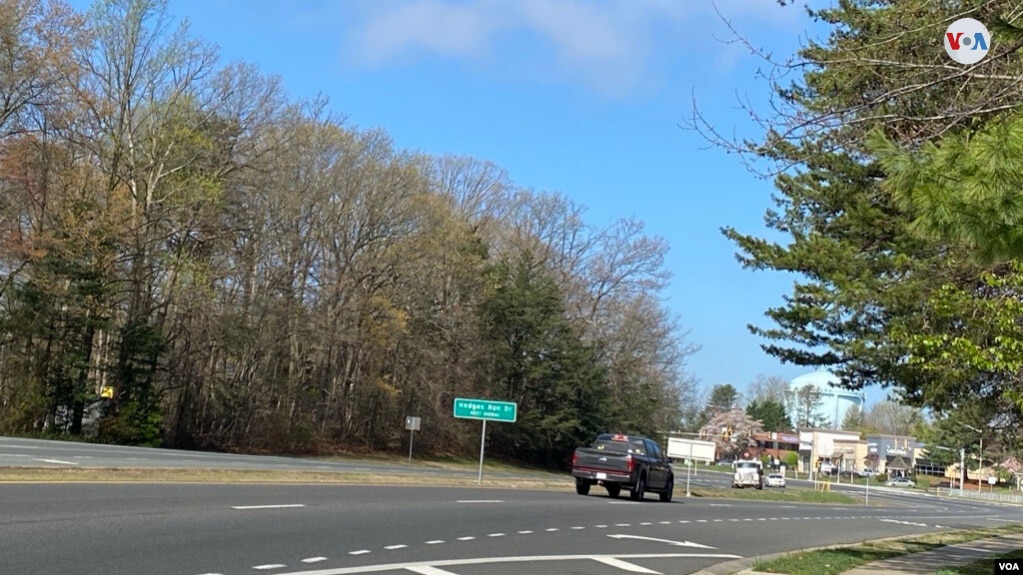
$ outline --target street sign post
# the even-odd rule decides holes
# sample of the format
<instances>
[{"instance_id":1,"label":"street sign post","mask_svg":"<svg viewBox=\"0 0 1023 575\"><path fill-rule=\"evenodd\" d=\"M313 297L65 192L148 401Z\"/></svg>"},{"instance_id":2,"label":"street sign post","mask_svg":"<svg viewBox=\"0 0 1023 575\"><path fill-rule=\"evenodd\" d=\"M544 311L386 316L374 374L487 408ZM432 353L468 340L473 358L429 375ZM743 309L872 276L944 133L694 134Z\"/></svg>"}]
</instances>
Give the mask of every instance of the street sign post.
<instances>
[{"instance_id":1,"label":"street sign post","mask_svg":"<svg viewBox=\"0 0 1023 575\"><path fill-rule=\"evenodd\" d=\"M405 419L405 429L410 431L409 459L409 463L412 463L413 444L415 431L419 430L421 426L421 417L407 416Z\"/></svg>"},{"instance_id":2,"label":"street sign post","mask_svg":"<svg viewBox=\"0 0 1023 575\"><path fill-rule=\"evenodd\" d=\"M514 423L517 419L517 404L513 402L498 401L481 399L456 398L454 401L453 412L455 418L482 420L478 478L478 484L482 484L483 467L485 448L486 427L487 421L496 421Z\"/></svg>"}]
</instances>

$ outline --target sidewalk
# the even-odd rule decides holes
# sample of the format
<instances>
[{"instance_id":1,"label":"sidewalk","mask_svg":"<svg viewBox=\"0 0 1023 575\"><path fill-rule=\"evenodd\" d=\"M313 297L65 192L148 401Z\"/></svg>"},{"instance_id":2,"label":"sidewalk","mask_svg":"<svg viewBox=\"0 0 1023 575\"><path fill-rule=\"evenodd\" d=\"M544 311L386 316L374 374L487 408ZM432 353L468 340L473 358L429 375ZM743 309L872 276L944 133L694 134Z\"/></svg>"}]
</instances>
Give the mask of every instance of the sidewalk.
<instances>
[{"instance_id":1,"label":"sidewalk","mask_svg":"<svg viewBox=\"0 0 1023 575\"><path fill-rule=\"evenodd\" d=\"M869 563L842 573L842 575L931 575L943 568L968 564L977 560L1018 550L1023 550L1023 533L995 537L942 547L929 551L906 555ZM693 575L773 575L752 570L748 567L757 559L767 560L786 555L789 553L778 553L757 558L752 557L720 563L697 572Z\"/></svg>"},{"instance_id":2,"label":"sidewalk","mask_svg":"<svg viewBox=\"0 0 1023 575\"><path fill-rule=\"evenodd\" d=\"M1023 549L1023 534L1014 534L953 545L932 550L893 558L870 563L845 572L841 575L931 575L943 568L964 565L985 558Z\"/></svg>"}]
</instances>

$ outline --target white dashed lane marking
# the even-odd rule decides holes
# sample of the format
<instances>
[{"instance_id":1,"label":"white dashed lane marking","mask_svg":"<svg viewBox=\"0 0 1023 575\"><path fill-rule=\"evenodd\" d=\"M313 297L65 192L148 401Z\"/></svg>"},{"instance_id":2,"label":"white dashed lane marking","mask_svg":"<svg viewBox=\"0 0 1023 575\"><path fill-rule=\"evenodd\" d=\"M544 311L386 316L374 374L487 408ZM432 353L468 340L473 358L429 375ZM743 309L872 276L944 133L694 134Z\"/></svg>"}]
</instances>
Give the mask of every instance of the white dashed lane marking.
<instances>
[{"instance_id":1,"label":"white dashed lane marking","mask_svg":"<svg viewBox=\"0 0 1023 575\"><path fill-rule=\"evenodd\" d=\"M677 524L704 523L769 521L790 520L832 520L837 519L874 520L889 523L919 527L929 527L928 523L923 523L893 518L889 516L845 516L825 517L815 516L793 517L778 517L678 520ZM611 557L593 558L612 567L638 573L659 573L649 569ZM405 569L424 575L453 575L452 573L429 565L420 565L412 569ZM300 504L251 506L234 507L236 509L260 509L290 507L305 507ZM275 563L253 566L253 570L268 571L285 568L287 564ZM328 557L317 556L299 560L303 563L309 564L329 561ZM396 550L408 548L404 543L382 547L387 550ZM348 552L350 556L370 554L370 550L362 549ZM446 544L446 540L425 540L426 545ZM477 536L461 536L456 540L466 542L476 540ZM506 533L499 532L487 534L489 538L505 537ZM519 530L516 534L524 535L535 534L535 530ZM653 526L654 522L639 522L635 527L646 527ZM562 528L544 528L543 532L559 532ZM664 520L656 523L660 525L671 525L677 522ZM950 518L949 515L939 517L917 517L917 519L928 519ZM577 525L567 529L574 530L584 530L588 527ZM618 523L615 527L633 527L631 523ZM609 524L597 524L592 526L599 529L608 528ZM935 524L930 527L938 529L949 529L946 526ZM489 502L492 500L473 500L473 502ZM206 575L221 575L218 573L207 573ZM956 516L956 518L968 518L965 516ZM977 518L991 518L985 515Z\"/></svg>"}]
</instances>

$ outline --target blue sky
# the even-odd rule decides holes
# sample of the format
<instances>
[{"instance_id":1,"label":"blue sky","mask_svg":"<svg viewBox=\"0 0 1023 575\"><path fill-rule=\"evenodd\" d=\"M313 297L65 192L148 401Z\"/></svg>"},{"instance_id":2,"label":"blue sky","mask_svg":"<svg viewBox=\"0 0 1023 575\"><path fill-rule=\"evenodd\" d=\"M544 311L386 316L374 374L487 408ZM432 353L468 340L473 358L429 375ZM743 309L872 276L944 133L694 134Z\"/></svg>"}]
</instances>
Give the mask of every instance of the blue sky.
<instances>
[{"instance_id":1,"label":"blue sky","mask_svg":"<svg viewBox=\"0 0 1023 575\"><path fill-rule=\"evenodd\" d=\"M734 250L718 231L723 224L764 235L763 217L773 186L745 170L736 157L708 147L702 137L677 126L691 111L694 96L703 112L723 131L752 135L759 133L737 104L740 95L763 107L769 87L755 73L764 64L739 45L722 42L730 34L709 0L392 0L283 2L272 0L170 0L170 13L189 19L194 33L219 46L224 60L245 60L281 77L294 97L328 96L333 111L348 117L351 126L386 129L398 146L436 154L450 153L490 160L504 167L520 186L562 193L588 207L588 221L599 226L629 215L646 221L648 233L666 238L672 244L667 264L674 275L667 302L689 328L691 341L703 347L690 361L690 371L707 387L730 382L741 390L759 373L792 378L809 370L783 365L764 353L745 325L766 322L762 312L791 291L792 276L742 270L733 257ZM717 0L717 10L757 44L779 55L791 54L808 33L809 22L801 6L780 8L774 0ZM867 401L882 399L885 393L872 389Z\"/></svg>"}]
</instances>

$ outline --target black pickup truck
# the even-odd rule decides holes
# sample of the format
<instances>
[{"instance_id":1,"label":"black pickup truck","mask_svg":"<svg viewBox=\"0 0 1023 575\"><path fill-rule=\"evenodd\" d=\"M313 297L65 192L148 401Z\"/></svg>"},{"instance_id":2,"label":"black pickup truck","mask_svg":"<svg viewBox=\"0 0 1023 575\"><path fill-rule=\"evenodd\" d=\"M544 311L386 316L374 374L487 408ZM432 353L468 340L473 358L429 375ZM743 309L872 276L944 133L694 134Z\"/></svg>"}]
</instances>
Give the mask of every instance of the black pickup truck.
<instances>
[{"instance_id":1,"label":"black pickup truck","mask_svg":"<svg viewBox=\"0 0 1023 575\"><path fill-rule=\"evenodd\" d=\"M643 436L615 434L603 434L598 436L591 446L577 448L573 454L572 474L576 482L576 493L587 496L592 485L602 484L611 498L618 497L622 488L628 489L633 500L642 500L647 491L657 492L662 502L671 502L674 484L673 469L655 441Z\"/></svg>"}]
</instances>

